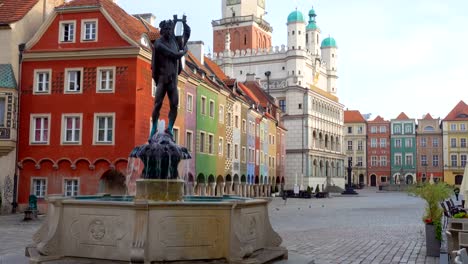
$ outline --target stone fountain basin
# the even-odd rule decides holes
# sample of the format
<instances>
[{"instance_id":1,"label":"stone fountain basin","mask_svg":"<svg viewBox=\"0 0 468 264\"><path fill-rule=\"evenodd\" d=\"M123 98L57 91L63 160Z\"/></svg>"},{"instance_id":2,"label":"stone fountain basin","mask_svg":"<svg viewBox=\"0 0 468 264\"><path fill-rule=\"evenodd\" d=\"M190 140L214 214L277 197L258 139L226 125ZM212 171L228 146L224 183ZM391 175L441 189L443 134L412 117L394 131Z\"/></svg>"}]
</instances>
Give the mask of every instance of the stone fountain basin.
<instances>
[{"instance_id":1,"label":"stone fountain basin","mask_svg":"<svg viewBox=\"0 0 468 264\"><path fill-rule=\"evenodd\" d=\"M160 202L144 200L134 200L130 197L94 196L72 198L52 195L48 200L48 216L33 238L34 244L26 250L32 262L40 263L47 260L69 257L150 263L168 261L224 259L231 263L246 263L245 259L256 251L270 249L281 253L276 256L287 256L287 251L279 246L283 239L272 229L268 215L268 200L243 198L230 196L220 197L185 197L184 202Z\"/></svg>"}]
</instances>

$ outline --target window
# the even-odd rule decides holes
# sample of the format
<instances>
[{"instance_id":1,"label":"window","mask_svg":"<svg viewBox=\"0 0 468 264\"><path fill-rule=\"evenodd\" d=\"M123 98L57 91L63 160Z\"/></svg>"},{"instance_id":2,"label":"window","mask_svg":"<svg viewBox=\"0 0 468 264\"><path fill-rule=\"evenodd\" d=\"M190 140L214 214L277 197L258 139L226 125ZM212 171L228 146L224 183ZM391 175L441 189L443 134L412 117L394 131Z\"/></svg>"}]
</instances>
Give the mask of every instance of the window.
<instances>
[{"instance_id":1,"label":"window","mask_svg":"<svg viewBox=\"0 0 468 264\"><path fill-rule=\"evenodd\" d=\"M352 134L352 127L347 127L347 132L348 134Z\"/></svg>"},{"instance_id":2,"label":"window","mask_svg":"<svg viewBox=\"0 0 468 264\"><path fill-rule=\"evenodd\" d=\"M200 146L199 148L201 153L204 153L205 151L205 134L204 132L200 132Z\"/></svg>"},{"instance_id":3,"label":"window","mask_svg":"<svg viewBox=\"0 0 468 264\"><path fill-rule=\"evenodd\" d=\"M187 96L187 100L186 105L187 111L192 112L193 110L193 95L188 93Z\"/></svg>"},{"instance_id":4,"label":"window","mask_svg":"<svg viewBox=\"0 0 468 264\"><path fill-rule=\"evenodd\" d=\"M357 133L359 134L363 134L363 128L364 127L360 126L359 125Z\"/></svg>"},{"instance_id":5,"label":"window","mask_svg":"<svg viewBox=\"0 0 468 264\"><path fill-rule=\"evenodd\" d=\"M460 130L462 131L466 131L466 124L460 124Z\"/></svg>"},{"instance_id":6,"label":"window","mask_svg":"<svg viewBox=\"0 0 468 264\"><path fill-rule=\"evenodd\" d=\"M411 133L412 133L412 126L409 124L405 124L405 132L406 134Z\"/></svg>"},{"instance_id":7,"label":"window","mask_svg":"<svg viewBox=\"0 0 468 264\"><path fill-rule=\"evenodd\" d=\"M44 115L32 115L31 118L31 126L30 139L30 143L37 144L48 144L49 142L50 117L50 114L46 114Z\"/></svg>"},{"instance_id":8,"label":"window","mask_svg":"<svg viewBox=\"0 0 468 264\"><path fill-rule=\"evenodd\" d=\"M457 156L456 154L452 154L451 157L451 165L452 167L456 167L457 165Z\"/></svg>"},{"instance_id":9,"label":"window","mask_svg":"<svg viewBox=\"0 0 468 264\"><path fill-rule=\"evenodd\" d=\"M376 148L377 146L377 139L375 138L371 138L371 148Z\"/></svg>"},{"instance_id":10,"label":"window","mask_svg":"<svg viewBox=\"0 0 468 264\"><path fill-rule=\"evenodd\" d=\"M228 126L232 126L232 113L228 112L227 115L227 124Z\"/></svg>"},{"instance_id":11,"label":"window","mask_svg":"<svg viewBox=\"0 0 468 264\"><path fill-rule=\"evenodd\" d=\"M377 156L371 156L371 166L378 166Z\"/></svg>"},{"instance_id":12,"label":"window","mask_svg":"<svg viewBox=\"0 0 468 264\"><path fill-rule=\"evenodd\" d=\"M454 146L455 148L457 144L456 143L456 138L451 138L450 141L451 143L450 144L453 149Z\"/></svg>"},{"instance_id":13,"label":"window","mask_svg":"<svg viewBox=\"0 0 468 264\"><path fill-rule=\"evenodd\" d=\"M433 138L432 142L432 146L434 147L438 147L439 145L439 138Z\"/></svg>"},{"instance_id":14,"label":"window","mask_svg":"<svg viewBox=\"0 0 468 264\"><path fill-rule=\"evenodd\" d=\"M79 144L81 143L81 139L82 115L80 114L65 114L67 115L63 115L62 122L62 142L68 144L68 143L75 144Z\"/></svg>"},{"instance_id":15,"label":"window","mask_svg":"<svg viewBox=\"0 0 468 264\"><path fill-rule=\"evenodd\" d=\"M397 134L401 134L401 126L399 125L394 125L394 133Z\"/></svg>"},{"instance_id":16,"label":"window","mask_svg":"<svg viewBox=\"0 0 468 264\"><path fill-rule=\"evenodd\" d=\"M232 155L231 157L231 151L232 153L231 148L231 143L227 143L227 158L230 159L231 159Z\"/></svg>"},{"instance_id":17,"label":"window","mask_svg":"<svg viewBox=\"0 0 468 264\"><path fill-rule=\"evenodd\" d=\"M363 141L359 140L358 143L358 150L361 151L363 150Z\"/></svg>"},{"instance_id":18,"label":"window","mask_svg":"<svg viewBox=\"0 0 468 264\"><path fill-rule=\"evenodd\" d=\"M246 120L244 118L242 121L242 132L245 133L247 132Z\"/></svg>"},{"instance_id":19,"label":"window","mask_svg":"<svg viewBox=\"0 0 468 264\"><path fill-rule=\"evenodd\" d=\"M115 82L115 67L110 67L106 68L102 67L98 67L97 70L98 77L96 81L97 81L97 88L98 86L97 92L113 92L115 87L114 88Z\"/></svg>"},{"instance_id":20,"label":"window","mask_svg":"<svg viewBox=\"0 0 468 264\"><path fill-rule=\"evenodd\" d=\"M214 154L214 136L211 134L209 134L208 137L208 148L209 154Z\"/></svg>"},{"instance_id":21,"label":"window","mask_svg":"<svg viewBox=\"0 0 468 264\"><path fill-rule=\"evenodd\" d=\"M405 165L413 165L413 158L412 154L406 154L405 157Z\"/></svg>"},{"instance_id":22,"label":"window","mask_svg":"<svg viewBox=\"0 0 468 264\"><path fill-rule=\"evenodd\" d=\"M223 138L221 137L219 138L218 147L218 155L221 156L223 155Z\"/></svg>"},{"instance_id":23,"label":"window","mask_svg":"<svg viewBox=\"0 0 468 264\"><path fill-rule=\"evenodd\" d=\"M193 140L193 133L190 131L186 131L186 147L189 152L192 152Z\"/></svg>"},{"instance_id":24,"label":"window","mask_svg":"<svg viewBox=\"0 0 468 264\"><path fill-rule=\"evenodd\" d=\"M396 154L394 155L395 161L395 165L401 165L402 163L401 157L402 158L401 154Z\"/></svg>"},{"instance_id":25,"label":"window","mask_svg":"<svg viewBox=\"0 0 468 264\"><path fill-rule=\"evenodd\" d=\"M220 124L224 123L224 105L219 105L219 123L222 123Z\"/></svg>"},{"instance_id":26,"label":"window","mask_svg":"<svg viewBox=\"0 0 468 264\"><path fill-rule=\"evenodd\" d=\"M457 130L457 125L455 124L451 124L450 126L450 130L453 131Z\"/></svg>"},{"instance_id":27,"label":"window","mask_svg":"<svg viewBox=\"0 0 468 264\"><path fill-rule=\"evenodd\" d=\"M259 164L260 159L259 150L256 150L256 165L260 165Z\"/></svg>"},{"instance_id":28,"label":"window","mask_svg":"<svg viewBox=\"0 0 468 264\"><path fill-rule=\"evenodd\" d=\"M79 69L66 69L65 72L66 77L65 80L65 93L81 93L82 91L81 87L82 79L82 73L83 69L81 68L77 68Z\"/></svg>"},{"instance_id":29,"label":"window","mask_svg":"<svg viewBox=\"0 0 468 264\"><path fill-rule=\"evenodd\" d=\"M466 138L460 138L460 147L462 148L466 148L467 147L466 142Z\"/></svg>"},{"instance_id":30,"label":"window","mask_svg":"<svg viewBox=\"0 0 468 264\"><path fill-rule=\"evenodd\" d=\"M427 145L427 139L424 137L422 137L420 141L421 147L426 147Z\"/></svg>"},{"instance_id":31,"label":"window","mask_svg":"<svg viewBox=\"0 0 468 264\"><path fill-rule=\"evenodd\" d=\"M380 166L387 166L387 157L385 156L380 156Z\"/></svg>"},{"instance_id":32,"label":"window","mask_svg":"<svg viewBox=\"0 0 468 264\"><path fill-rule=\"evenodd\" d=\"M302 109L302 104L300 102L298 105L298 109Z\"/></svg>"},{"instance_id":33,"label":"window","mask_svg":"<svg viewBox=\"0 0 468 264\"><path fill-rule=\"evenodd\" d=\"M234 147L234 159L237 160L239 159L239 155L238 150L239 152L239 148L238 144L235 144Z\"/></svg>"},{"instance_id":34,"label":"window","mask_svg":"<svg viewBox=\"0 0 468 264\"><path fill-rule=\"evenodd\" d=\"M45 197L47 192L45 191L47 190L46 185L46 179L33 179L32 188L32 194L36 196L38 198L43 198Z\"/></svg>"},{"instance_id":35,"label":"window","mask_svg":"<svg viewBox=\"0 0 468 264\"><path fill-rule=\"evenodd\" d=\"M82 20L82 30L81 28L82 34L82 41L96 41L97 39L97 20Z\"/></svg>"},{"instance_id":36,"label":"window","mask_svg":"<svg viewBox=\"0 0 468 264\"><path fill-rule=\"evenodd\" d=\"M64 21L60 22L60 42L75 42L75 27L76 21Z\"/></svg>"},{"instance_id":37,"label":"window","mask_svg":"<svg viewBox=\"0 0 468 264\"><path fill-rule=\"evenodd\" d=\"M174 141L176 144L180 144L179 133L179 128L175 128L174 126L173 131L173 137Z\"/></svg>"},{"instance_id":38,"label":"window","mask_svg":"<svg viewBox=\"0 0 468 264\"><path fill-rule=\"evenodd\" d=\"M467 160L467 156L466 154L462 154L460 155L461 167L465 167L466 165Z\"/></svg>"},{"instance_id":39,"label":"window","mask_svg":"<svg viewBox=\"0 0 468 264\"><path fill-rule=\"evenodd\" d=\"M427 166L427 156L425 155L421 155L421 166Z\"/></svg>"},{"instance_id":40,"label":"window","mask_svg":"<svg viewBox=\"0 0 468 264\"><path fill-rule=\"evenodd\" d=\"M432 163L433 167L438 167L439 165L439 156L437 155L433 155Z\"/></svg>"},{"instance_id":41,"label":"window","mask_svg":"<svg viewBox=\"0 0 468 264\"><path fill-rule=\"evenodd\" d=\"M70 179L65 179L64 182L64 195L67 196L77 196L78 194L79 185L78 180Z\"/></svg>"},{"instance_id":42,"label":"window","mask_svg":"<svg viewBox=\"0 0 468 264\"><path fill-rule=\"evenodd\" d=\"M395 139L395 147L397 148L401 148L401 139Z\"/></svg>"},{"instance_id":43,"label":"window","mask_svg":"<svg viewBox=\"0 0 468 264\"><path fill-rule=\"evenodd\" d=\"M362 156L358 156L357 159L356 166L362 167L363 165L363 157Z\"/></svg>"},{"instance_id":44,"label":"window","mask_svg":"<svg viewBox=\"0 0 468 264\"><path fill-rule=\"evenodd\" d=\"M347 150L353 150L353 142L352 141L348 141L348 146Z\"/></svg>"},{"instance_id":45,"label":"window","mask_svg":"<svg viewBox=\"0 0 468 264\"><path fill-rule=\"evenodd\" d=\"M4 97L0 97L0 127L5 127L6 125L5 121L6 105L6 98Z\"/></svg>"},{"instance_id":46,"label":"window","mask_svg":"<svg viewBox=\"0 0 468 264\"><path fill-rule=\"evenodd\" d=\"M386 133L387 131L386 126L380 126L380 133Z\"/></svg>"},{"instance_id":47,"label":"window","mask_svg":"<svg viewBox=\"0 0 468 264\"><path fill-rule=\"evenodd\" d=\"M239 128L239 116L237 115L235 115L235 128Z\"/></svg>"},{"instance_id":48,"label":"window","mask_svg":"<svg viewBox=\"0 0 468 264\"><path fill-rule=\"evenodd\" d=\"M279 100L279 106L282 112L285 113L286 111L286 101L284 99L280 99L282 100Z\"/></svg>"},{"instance_id":49,"label":"window","mask_svg":"<svg viewBox=\"0 0 468 264\"><path fill-rule=\"evenodd\" d=\"M214 118L215 109L214 102L215 101L211 100L209 102L209 116L212 118Z\"/></svg>"},{"instance_id":50,"label":"window","mask_svg":"<svg viewBox=\"0 0 468 264\"><path fill-rule=\"evenodd\" d=\"M377 133L377 127L376 126L372 126L371 129L371 133Z\"/></svg>"},{"instance_id":51,"label":"window","mask_svg":"<svg viewBox=\"0 0 468 264\"><path fill-rule=\"evenodd\" d=\"M34 73L34 94L50 94L51 87L50 86L51 72L53 72L49 69L46 69L42 70L35 70Z\"/></svg>"},{"instance_id":52,"label":"window","mask_svg":"<svg viewBox=\"0 0 468 264\"><path fill-rule=\"evenodd\" d=\"M201 99L201 113L202 115L206 115L206 97L202 96Z\"/></svg>"},{"instance_id":53,"label":"window","mask_svg":"<svg viewBox=\"0 0 468 264\"><path fill-rule=\"evenodd\" d=\"M412 139L405 139L405 147L409 148L412 147Z\"/></svg>"},{"instance_id":54,"label":"window","mask_svg":"<svg viewBox=\"0 0 468 264\"><path fill-rule=\"evenodd\" d=\"M95 114L95 133L94 143L97 144L114 144L114 132L115 114L111 113L98 113L100 114Z\"/></svg>"},{"instance_id":55,"label":"window","mask_svg":"<svg viewBox=\"0 0 468 264\"><path fill-rule=\"evenodd\" d=\"M242 147L242 155L241 159L244 164L246 161L246 147Z\"/></svg>"},{"instance_id":56,"label":"window","mask_svg":"<svg viewBox=\"0 0 468 264\"><path fill-rule=\"evenodd\" d=\"M387 144L386 143L386 138L380 138L380 148L385 148Z\"/></svg>"}]
</instances>

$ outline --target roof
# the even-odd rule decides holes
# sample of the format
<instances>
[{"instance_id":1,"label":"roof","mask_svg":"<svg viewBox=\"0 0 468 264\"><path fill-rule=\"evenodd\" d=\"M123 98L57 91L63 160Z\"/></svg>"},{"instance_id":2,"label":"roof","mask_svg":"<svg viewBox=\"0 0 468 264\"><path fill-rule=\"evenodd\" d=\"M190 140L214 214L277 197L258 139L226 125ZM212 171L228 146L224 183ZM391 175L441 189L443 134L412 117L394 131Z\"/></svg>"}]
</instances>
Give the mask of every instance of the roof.
<instances>
[{"instance_id":1,"label":"roof","mask_svg":"<svg viewBox=\"0 0 468 264\"><path fill-rule=\"evenodd\" d=\"M276 103L273 97L266 92L266 91L262 89L257 81L246 81L248 82L244 82L244 85L248 87L255 95L259 100L262 105L263 103L263 106L266 106L268 103L276 106Z\"/></svg>"},{"instance_id":2,"label":"roof","mask_svg":"<svg viewBox=\"0 0 468 264\"><path fill-rule=\"evenodd\" d=\"M312 87L310 89L315 92L333 101L338 102L338 97L335 96L330 93L329 93L314 86L310 86Z\"/></svg>"},{"instance_id":3,"label":"roof","mask_svg":"<svg viewBox=\"0 0 468 264\"><path fill-rule=\"evenodd\" d=\"M389 122L385 120L379 115L380 116L378 116L373 120L368 122L377 122L375 123L380 122Z\"/></svg>"},{"instance_id":4,"label":"roof","mask_svg":"<svg viewBox=\"0 0 468 264\"><path fill-rule=\"evenodd\" d=\"M423 119L426 120L434 120L434 118L429 114L431 113L427 113L424 117Z\"/></svg>"},{"instance_id":5,"label":"roof","mask_svg":"<svg viewBox=\"0 0 468 264\"><path fill-rule=\"evenodd\" d=\"M0 64L0 88L6 88L17 89L17 83L14 74L13 69L11 64Z\"/></svg>"},{"instance_id":6,"label":"roof","mask_svg":"<svg viewBox=\"0 0 468 264\"><path fill-rule=\"evenodd\" d=\"M205 56L204 61L206 65L216 76L219 80L224 80L228 78L218 65L212 61L212 60Z\"/></svg>"},{"instance_id":7,"label":"roof","mask_svg":"<svg viewBox=\"0 0 468 264\"><path fill-rule=\"evenodd\" d=\"M410 118L403 112L401 112L396 119L397 120L409 120Z\"/></svg>"},{"instance_id":8,"label":"roof","mask_svg":"<svg viewBox=\"0 0 468 264\"><path fill-rule=\"evenodd\" d=\"M326 38L322 41L321 46L322 48L331 47L337 48L336 40L335 39L331 37L328 37Z\"/></svg>"},{"instance_id":9,"label":"roof","mask_svg":"<svg viewBox=\"0 0 468 264\"><path fill-rule=\"evenodd\" d=\"M296 10L295 10L288 15L287 22L288 23L302 22L303 24L305 21L303 15L300 11Z\"/></svg>"},{"instance_id":10,"label":"roof","mask_svg":"<svg viewBox=\"0 0 468 264\"><path fill-rule=\"evenodd\" d=\"M344 111L344 123L365 123L366 121L358 110L348 110Z\"/></svg>"},{"instance_id":11,"label":"roof","mask_svg":"<svg viewBox=\"0 0 468 264\"><path fill-rule=\"evenodd\" d=\"M252 91L248 87L243 84L239 82L238 81L238 85L241 90L253 101L258 104L259 103L261 102L259 100Z\"/></svg>"},{"instance_id":12,"label":"roof","mask_svg":"<svg viewBox=\"0 0 468 264\"><path fill-rule=\"evenodd\" d=\"M444 119L443 121L461 121L468 120L468 106L462 99L449 113Z\"/></svg>"},{"instance_id":13,"label":"roof","mask_svg":"<svg viewBox=\"0 0 468 264\"><path fill-rule=\"evenodd\" d=\"M16 22L20 20L37 4L39 0L0 0L0 24L8 24Z\"/></svg>"},{"instance_id":14,"label":"roof","mask_svg":"<svg viewBox=\"0 0 468 264\"><path fill-rule=\"evenodd\" d=\"M139 44L142 34L146 33L151 40L156 39L159 34L159 30L143 20L135 17L129 14L111 0L73 0L55 8L58 11L64 11L70 9L76 10L77 7L101 7L105 9L123 32L134 41Z\"/></svg>"}]
</instances>

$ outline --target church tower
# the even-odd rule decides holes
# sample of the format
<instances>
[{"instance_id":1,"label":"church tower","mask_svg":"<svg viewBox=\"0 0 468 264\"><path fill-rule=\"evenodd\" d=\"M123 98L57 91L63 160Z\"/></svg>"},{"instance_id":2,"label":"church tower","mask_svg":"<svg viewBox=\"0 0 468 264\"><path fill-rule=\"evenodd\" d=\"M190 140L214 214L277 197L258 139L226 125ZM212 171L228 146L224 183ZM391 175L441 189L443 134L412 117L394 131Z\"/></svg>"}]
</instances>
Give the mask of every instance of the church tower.
<instances>
[{"instance_id":1,"label":"church tower","mask_svg":"<svg viewBox=\"0 0 468 264\"><path fill-rule=\"evenodd\" d=\"M316 23L316 16L317 16L314 9L312 8L309 12L309 19L308 24L306 28L306 44L307 48L313 55L314 56L320 58L320 30Z\"/></svg>"},{"instance_id":2,"label":"church tower","mask_svg":"<svg viewBox=\"0 0 468 264\"><path fill-rule=\"evenodd\" d=\"M217 53L225 51L226 34L230 36L230 51L240 50L266 48L271 48L271 38L272 28L269 23L264 20L265 13L265 0L222 0L222 19L216 20L212 22L213 30L213 51Z\"/></svg>"},{"instance_id":3,"label":"church tower","mask_svg":"<svg viewBox=\"0 0 468 264\"><path fill-rule=\"evenodd\" d=\"M337 73L337 50L338 48L335 39L331 37L328 37L323 40L321 44L322 59L326 64L327 76L327 91L335 95L337 92L336 82L338 78Z\"/></svg>"}]
</instances>

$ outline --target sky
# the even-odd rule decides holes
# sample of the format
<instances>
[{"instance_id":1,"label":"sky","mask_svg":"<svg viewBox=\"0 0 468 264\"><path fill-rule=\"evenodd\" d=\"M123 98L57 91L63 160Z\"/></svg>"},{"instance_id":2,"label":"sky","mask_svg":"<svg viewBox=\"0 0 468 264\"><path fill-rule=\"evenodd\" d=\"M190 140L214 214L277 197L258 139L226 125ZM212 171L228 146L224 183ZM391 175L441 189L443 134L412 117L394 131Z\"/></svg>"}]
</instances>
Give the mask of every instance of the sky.
<instances>
[{"instance_id":1,"label":"sky","mask_svg":"<svg viewBox=\"0 0 468 264\"><path fill-rule=\"evenodd\" d=\"M338 47L338 96L345 109L358 110L363 114L371 113L371 120L379 115L388 120L395 118L403 111L411 118L420 118L429 112L434 118L445 118L461 99L468 104L468 17L465 13L468 8L468 1L464 0L311 0L266 0L266 19L273 27L272 41L274 46L288 43L286 24L288 14L297 8L306 16L312 5L317 13L317 23L322 33L322 39L330 35L336 40ZM156 26L162 20L169 19L175 14L186 14L192 30L191 40L204 40L207 54L212 46L212 30L211 21L221 19L221 0L174 0L170 1L150 0L117 0L118 4L130 14L141 13L153 13L156 17Z\"/></svg>"}]
</instances>

